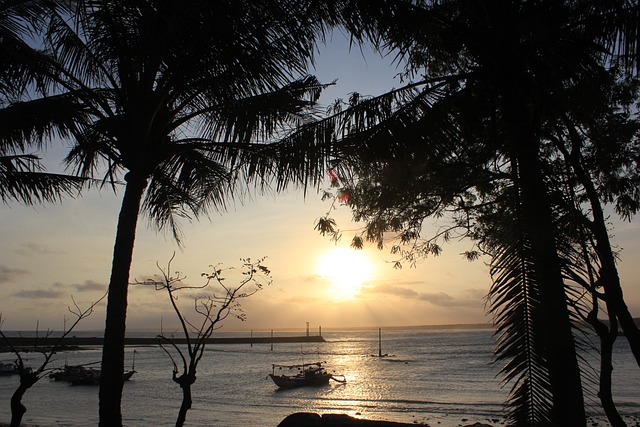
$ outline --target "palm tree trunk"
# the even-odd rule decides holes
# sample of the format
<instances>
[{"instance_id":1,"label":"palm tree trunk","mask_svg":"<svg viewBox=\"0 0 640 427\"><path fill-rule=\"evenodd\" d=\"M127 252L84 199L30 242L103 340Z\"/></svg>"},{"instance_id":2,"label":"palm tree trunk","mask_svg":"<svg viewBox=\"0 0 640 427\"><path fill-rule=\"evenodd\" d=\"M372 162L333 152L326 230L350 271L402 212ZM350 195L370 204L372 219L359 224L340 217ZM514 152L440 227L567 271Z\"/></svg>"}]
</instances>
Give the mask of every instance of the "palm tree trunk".
<instances>
[{"instance_id":1,"label":"palm tree trunk","mask_svg":"<svg viewBox=\"0 0 640 427\"><path fill-rule=\"evenodd\" d=\"M127 298L130 269L132 261L136 229L141 201L147 182L146 178L134 176L130 171L125 177L126 186L118 221L113 256L107 303L99 396L99 427L114 427L122 425L121 407L124 367L124 342L126 327Z\"/></svg>"},{"instance_id":2,"label":"palm tree trunk","mask_svg":"<svg viewBox=\"0 0 640 427\"><path fill-rule=\"evenodd\" d=\"M559 426L586 426L586 419L580 373L562 276L556 248L550 202L544 181L539 156L539 138L527 91L527 82L525 78L513 78L519 74L511 74L504 80L503 109L508 146L518 165L517 178L522 197L523 209L523 216L526 226L526 234L531 246L535 272L538 283L541 310L537 311L538 315L534 322L547 364L553 401L553 409L550 415L552 424Z\"/></svg>"}]
</instances>

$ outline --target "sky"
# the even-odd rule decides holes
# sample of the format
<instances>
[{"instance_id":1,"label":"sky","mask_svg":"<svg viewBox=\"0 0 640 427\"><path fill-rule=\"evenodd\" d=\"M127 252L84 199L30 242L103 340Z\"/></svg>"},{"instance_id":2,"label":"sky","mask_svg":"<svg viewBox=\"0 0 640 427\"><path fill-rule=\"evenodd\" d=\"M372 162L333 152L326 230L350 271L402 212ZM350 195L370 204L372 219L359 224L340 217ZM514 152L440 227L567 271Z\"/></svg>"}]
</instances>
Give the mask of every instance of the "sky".
<instances>
[{"instance_id":1,"label":"sky","mask_svg":"<svg viewBox=\"0 0 640 427\"><path fill-rule=\"evenodd\" d=\"M159 273L158 266L165 267L174 254L170 272L179 271L186 276L185 285L202 285L201 273L209 271L211 265L240 268L242 258L266 258L264 263L271 271L273 283L241 302L246 315L246 321L230 319L224 322L224 330L295 330L350 327L378 327L491 323L491 318L486 313L485 298L491 283L486 259L468 262L460 254L472 246L468 241L446 244L442 255L426 259L413 268L394 269L390 261L396 258L387 251L368 247L359 252L349 248L350 238L359 225L350 223L350 211L345 206L332 213L345 233L337 244L314 230L315 221L330 209L330 201L321 201L319 195L293 189L275 196L258 196L241 204L231 205L228 211L195 221L182 220L183 246L179 248L168 235L155 232L144 217L140 217L130 281L143 280ZM75 303L86 308L105 292L109 279L115 230L122 192L89 191L76 199L65 199L62 203L43 206L0 205L0 310L3 330L60 330L74 317L67 309ZM338 33L319 51L314 74L323 82L338 81L327 89L321 101L327 104L354 91L375 96L401 84L395 77L399 71L390 57L381 57L369 51L350 50L346 38ZM630 222L612 222L612 241L621 252L619 270L627 303L634 317L640 317L640 224L637 218ZM127 330L157 330L176 324L167 295L144 286L131 286L129 293ZM91 316L82 321L77 330L102 331L104 324L105 308L101 302ZM180 301L187 317L196 318L190 311L188 293ZM427 224L425 236L443 223ZM226 283L237 283L238 278L229 272Z\"/></svg>"}]
</instances>

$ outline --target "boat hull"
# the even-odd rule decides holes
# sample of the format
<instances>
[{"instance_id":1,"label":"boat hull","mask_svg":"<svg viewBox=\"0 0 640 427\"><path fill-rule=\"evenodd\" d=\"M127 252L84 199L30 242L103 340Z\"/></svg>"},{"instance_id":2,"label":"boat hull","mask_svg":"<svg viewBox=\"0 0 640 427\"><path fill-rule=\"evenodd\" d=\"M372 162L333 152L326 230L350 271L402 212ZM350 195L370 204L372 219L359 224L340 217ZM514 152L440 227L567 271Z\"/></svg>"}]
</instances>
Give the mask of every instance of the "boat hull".
<instances>
[{"instance_id":1,"label":"boat hull","mask_svg":"<svg viewBox=\"0 0 640 427\"><path fill-rule=\"evenodd\" d=\"M48 376L55 381L64 381L74 385L96 385L100 383L101 373L99 369L91 368L87 368L83 366L75 366L65 365L65 367L59 371L53 372ZM132 377L135 372L136 371L132 370L124 373L123 380L126 381Z\"/></svg>"},{"instance_id":2,"label":"boat hull","mask_svg":"<svg viewBox=\"0 0 640 427\"><path fill-rule=\"evenodd\" d=\"M276 385L280 388L293 388L307 386L320 386L328 384L332 376L331 374L325 373L327 374L322 374L314 375L309 377L299 376L295 376L279 375L269 374L269 375Z\"/></svg>"}]
</instances>

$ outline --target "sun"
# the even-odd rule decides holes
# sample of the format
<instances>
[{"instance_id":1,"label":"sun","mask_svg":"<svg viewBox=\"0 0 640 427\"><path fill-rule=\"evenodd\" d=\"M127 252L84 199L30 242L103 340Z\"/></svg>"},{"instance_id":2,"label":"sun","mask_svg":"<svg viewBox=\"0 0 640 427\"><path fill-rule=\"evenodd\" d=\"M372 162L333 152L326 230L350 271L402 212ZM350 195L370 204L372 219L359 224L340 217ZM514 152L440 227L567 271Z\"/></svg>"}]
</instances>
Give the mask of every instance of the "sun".
<instances>
[{"instance_id":1,"label":"sun","mask_svg":"<svg viewBox=\"0 0 640 427\"><path fill-rule=\"evenodd\" d=\"M365 283L373 278L374 274L373 266L366 254L362 251L344 247L335 247L321 256L318 260L317 265L317 275L327 280L330 284L328 291L333 298L337 300L348 300L356 297Z\"/></svg>"}]
</instances>

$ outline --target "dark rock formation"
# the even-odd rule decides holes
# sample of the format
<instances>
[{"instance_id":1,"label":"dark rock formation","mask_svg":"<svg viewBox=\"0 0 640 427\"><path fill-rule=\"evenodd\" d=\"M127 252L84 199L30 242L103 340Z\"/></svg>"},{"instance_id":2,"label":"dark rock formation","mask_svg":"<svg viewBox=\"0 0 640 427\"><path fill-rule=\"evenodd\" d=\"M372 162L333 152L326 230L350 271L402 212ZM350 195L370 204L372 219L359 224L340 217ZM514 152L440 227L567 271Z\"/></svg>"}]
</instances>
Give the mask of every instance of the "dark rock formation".
<instances>
[{"instance_id":1,"label":"dark rock formation","mask_svg":"<svg viewBox=\"0 0 640 427\"><path fill-rule=\"evenodd\" d=\"M285 418L277 427L313 427L317 426L344 427L354 426L361 427L413 427L421 424L412 424L383 421L365 420L355 418L342 414L327 414L321 415L313 413L294 413Z\"/></svg>"},{"instance_id":2,"label":"dark rock formation","mask_svg":"<svg viewBox=\"0 0 640 427\"><path fill-rule=\"evenodd\" d=\"M427 424L407 423L401 423L386 421L367 420L354 418L344 414L327 414L321 415L314 413L306 413L302 412L292 414L286 417L277 427L314 427L318 426L337 427L404 427L427 426ZM493 427L487 424L476 423L466 427Z\"/></svg>"}]
</instances>

